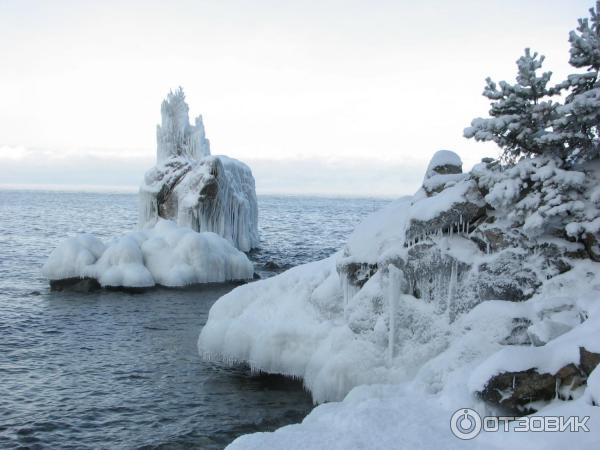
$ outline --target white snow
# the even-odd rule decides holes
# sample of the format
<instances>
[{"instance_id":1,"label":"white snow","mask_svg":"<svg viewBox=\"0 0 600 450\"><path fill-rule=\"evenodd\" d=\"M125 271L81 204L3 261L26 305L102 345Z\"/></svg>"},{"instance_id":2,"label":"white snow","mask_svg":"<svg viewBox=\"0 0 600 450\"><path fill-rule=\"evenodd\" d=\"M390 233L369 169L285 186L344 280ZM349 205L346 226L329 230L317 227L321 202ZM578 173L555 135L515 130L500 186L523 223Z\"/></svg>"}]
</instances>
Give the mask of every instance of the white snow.
<instances>
[{"instance_id":1,"label":"white snow","mask_svg":"<svg viewBox=\"0 0 600 450\"><path fill-rule=\"evenodd\" d=\"M383 252L401 251L405 241L405 229L408 217L407 212L411 207L414 198L407 196L394 201L365 218L354 230L349 237L345 249L344 255L355 260L370 263L376 263Z\"/></svg>"},{"instance_id":2,"label":"white snow","mask_svg":"<svg viewBox=\"0 0 600 450\"><path fill-rule=\"evenodd\" d=\"M537 412L535 416L564 415L589 416L590 433L520 433L514 432L482 433L472 441L462 441L452 435L449 426L450 416L460 408L473 408L482 415L495 414L472 394L492 375L501 371L527 369L537 364L541 371L554 371L566 364L578 360L578 345L584 345L592 351L599 351L597 338L600 328L597 300L600 290L598 279L584 276L596 265L584 261L573 273L561 275L539 295L526 302L489 301L482 303L450 325L438 323L441 328L437 338L445 342L432 350L429 342L412 341L389 361L389 352L384 358L373 354L377 347L362 344L338 322L324 320L317 322L307 299L319 279L325 285L331 275L331 261L327 260L298 268L275 278L239 288L224 301L216 302L221 331L227 335L227 352L243 349L238 358L248 353L253 368L299 376L304 371L305 383L317 400L339 396L341 386L355 385L341 402L331 402L316 407L301 423L284 427L270 433L256 433L238 438L227 448L232 450L325 448L330 449L364 448L369 449L459 448L490 449L518 448L541 449L560 449L569 444L592 445L600 441L600 408L592 406L600 397L599 369L593 372L581 397L572 401L554 400ZM564 304L587 309L586 328L576 327L546 347L504 346L499 341L510 332L512 317L526 317L535 320L546 311L560 309ZM208 341L214 334L215 315L211 309L210 320L200 336L201 349L211 345ZM560 296L578 284L581 295L575 298ZM398 367L410 363L416 364L410 376ZM294 301L292 292L304 289L301 294L305 301ZM232 323L226 323L224 310L236 308L236 313L227 315ZM241 295L255 285L258 291L252 296ZM285 281L295 281L285 291ZM268 331L274 324L279 324L275 332ZM301 276L311 284L300 283ZM274 284L278 284L282 291L275 291ZM253 336L260 331L260 340Z\"/></svg>"},{"instance_id":3,"label":"white snow","mask_svg":"<svg viewBox=\"0 0 600 450\"><path fill-rule=\"evenodd\" d=\"M484 409L470 398L457 396L453 405L438 396L424 394L411 382L394 385L368 385L357 387L341 402L324 404L317 407L300 424L290 425L271 432L256 433L239 437L228 446L227 450L300 450L313 449L344 450L350 449L383 450L443 449L504 450L510 448L518 449L541 450L551 449L562 450L576 445L582 448L597 448L600 425L600 409L581 399L570 402L561 402L546 409L536 415L591 416L587 424L590 432L550 432L546 433L505 431L493 432L482 432L472 441L464 441L452 436L449 425L451 416L457 409L471 407L484 416ZM588 387L585 395L591 397L599 391ZM597 380L600 371L596 370L589 379Z\"/></svg>"},{"instance_id":4,"label":"white snow","mask_svg":"<svg viewBox=\"0 0 600 450\"><path fill-rule=\"evenodd\" d=\"M102 286L119 287L149 287L157 284L165 286L184 286L198 283L221 282L232 280L247 280L253 278L253 266L244 253L236 249L226 240L214 233L207 232L199 233L185 227L180 227L171 221L159 219L155 225L139 231L130 232L105 244L91 235L82 235L69 238L59 245L50 255L42 270L43 275L50 280L91 277L98 280Z\"/></svg>"}]
</instances>

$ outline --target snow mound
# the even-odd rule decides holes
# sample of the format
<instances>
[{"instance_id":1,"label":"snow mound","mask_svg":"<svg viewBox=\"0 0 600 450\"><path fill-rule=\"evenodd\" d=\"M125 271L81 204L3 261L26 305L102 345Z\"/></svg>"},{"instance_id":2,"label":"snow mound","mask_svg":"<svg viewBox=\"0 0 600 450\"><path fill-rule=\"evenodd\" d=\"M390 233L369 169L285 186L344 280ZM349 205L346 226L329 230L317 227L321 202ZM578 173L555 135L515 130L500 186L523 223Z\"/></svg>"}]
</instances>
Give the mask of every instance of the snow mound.
<instances>
[{"instance_id":1,"label":"snow mound","mask_svg":"<svg viewBox=\"0 0 600 450\"><path fill-rule=\"evenodd\" d=\"M162 122L157 129L157 164L145 174L144 181L140 188L139 207L139 228L153 224L159 218L174 220L179 224L199 232L215 232L244 252L258 246L258 208L255 190L255 180L249 167L240 161L224 156L211 156L209 142L206 138L201 116L197 118L195 126L189 125L188 108L181 88L174 93L170 93L161 108Z\"/></svg>"},{"instance_id":2,"label":"snow mound","mask_svg":"<svg viewBox=\"0 0 600 450\"><path fill-rule=\"evenodd\" d=\"M82 235L69 238L59 245L50 255L42 270L43 275L50 280L60 280L72 278L94 278L104 287L127 287L138 288L159 285L174 287L200 283L219 282L234 280L247 280L253 278L253 266L244 253L240 252L226 240L214 233L199 233L164 219L159 219L155 225L114 239L106 245L92 235Z\"/></svg>"}]
</instances>

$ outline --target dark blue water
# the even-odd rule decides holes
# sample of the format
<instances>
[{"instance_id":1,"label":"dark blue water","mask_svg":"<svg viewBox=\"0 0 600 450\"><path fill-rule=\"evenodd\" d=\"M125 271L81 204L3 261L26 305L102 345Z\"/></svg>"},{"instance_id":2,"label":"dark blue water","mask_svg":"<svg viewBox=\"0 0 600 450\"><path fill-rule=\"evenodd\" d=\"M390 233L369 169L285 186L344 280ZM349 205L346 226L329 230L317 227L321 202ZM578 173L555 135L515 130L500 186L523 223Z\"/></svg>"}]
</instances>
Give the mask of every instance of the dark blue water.
<instances>
[{"instance_id":1,"label":"dark blue water","mask_svg":"<svg viewBox=\"0 0 600 450\"><path fill-rule=\"evenodd\" d=\"M41 264L59 240L79 232L90 232L102 238L120 234L136 226L136 195L112 194L0 191L0 448L222 448L241 434L270 430L301 420L312 408L311 399L299 383L281 377L253 374L244 367L230 367L201 361L197 352L196 341L211 306L219 297L232 289L232 285L214 285L180 289L153 289L142 294L102 291L87 294L50 291L40 272ZM251 254L260 275L269 276L285 268L325 257L337 250L360 218L384 205L384 200L303 198L302 197L259 197L261 248Z\"/></svg>"}]
</instances>

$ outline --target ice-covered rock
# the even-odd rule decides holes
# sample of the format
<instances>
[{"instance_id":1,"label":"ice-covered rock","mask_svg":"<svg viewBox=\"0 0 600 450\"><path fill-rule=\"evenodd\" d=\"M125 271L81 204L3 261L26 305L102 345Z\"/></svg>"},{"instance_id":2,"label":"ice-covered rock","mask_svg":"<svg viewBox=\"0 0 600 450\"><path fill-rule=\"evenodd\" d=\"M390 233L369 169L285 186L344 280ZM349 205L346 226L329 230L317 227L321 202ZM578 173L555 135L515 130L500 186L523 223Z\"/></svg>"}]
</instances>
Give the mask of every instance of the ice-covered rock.
<instances>
[{"instance_id":1,"label":"ice-covered rock","mask_svg":"<svg viewBox=\"0 0 600 450\"><path fill-rule=\"evenodd\" d=\"M111 287L143 288L158 285L174 287L201 283L250 280L253 276L253 266L244 253L232 246L228 241L214 233L208 232L199 233L185 227L180 227L171 221L159 219L154 226L128 233L105 244L91 235L81 235L70 238L61 243L50 255L42 270L43 275L52 281L77 280L96 280L101 287Z\"/></svg>"},{"instance_id":2,"label":"ice-covered rock","mask_svg":"<svg viewBox=\"0 0 600 450\"><path fill-rule=\"evenodd\" d=\"M225 156L210 156L210 142L206 139L202 116L196 118L194 126L190 124L184 91L180 88L174 92L170 92L161 107L162 122L157 128L157 165L147 172L139 194L139 230L114 239L107 245L91 235L80 235L66 240L53 251L43 268L43 273L50 281L53 289L69 288L87 290L102 287L144 288L156 285L181 286L200 283L253 279L253 266L244 253L258 244L258 211L254 180L250 168L241 162Z\"/></svg>"},{"instance_id":3,"label":"ice-covered rock","mask_svg":"<svg viewBox=\"0 0 600 450\"><path fill-rule=\"evenodd\" d=\"M139 228L153 224L159 217L176 221L180 225L201 232L213 232L225 238L242 251L248 251L258 245L258 209L253 175L249 167L240 161L224 156L211 156L209 142L206 138L202 117L197 117L193 126L189 124L188 109L183 91L179 89L169 94L161 107L162 124L157 127L157 165L147 172L140 188L139 209Z\"/></svg>"}]
</instances>

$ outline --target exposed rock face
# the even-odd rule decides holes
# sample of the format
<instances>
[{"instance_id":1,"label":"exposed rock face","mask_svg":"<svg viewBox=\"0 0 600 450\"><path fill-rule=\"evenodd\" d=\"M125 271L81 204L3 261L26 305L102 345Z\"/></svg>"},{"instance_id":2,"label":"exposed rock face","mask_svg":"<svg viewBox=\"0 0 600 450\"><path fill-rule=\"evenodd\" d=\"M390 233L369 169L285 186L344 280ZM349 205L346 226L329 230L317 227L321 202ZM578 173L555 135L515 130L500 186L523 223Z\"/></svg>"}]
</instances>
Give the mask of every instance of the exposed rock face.
<instances>
[{"instance_id":1,"label":"exposed rock face","mask_svg":"<svg viewBox=\"0 0 600 450\"><path fill-rule=\"evenodd\" d=\"M549 401L555 397L556 393L556 380L553 375L546 373L540 374L534 369L521 372L505 372L496 376L489 381L481 396L486 401L497 405L507 409L510 413L520 415L529 414L536 411L530 407L531 403L542 401Z\"/></svg>"},{"instance_id":2,"label":"exposed rock face","mask_svg":"<svg viewBox=\"0 0 600 450\"><path fill-rule=\"evenodd\" d=\"M76 277L72 277L74 278L69 278L57 280L50 280L50 287L52 291L68 291L84 293L92 292L93 291L98 290L102 287L97 280L92 278L86 277L82 278Z\"/></svg>"},{"instance_id":3,"label":"exposed rock face","mask_svg":"<svg viewBox=\"0 0 600 450\"><path fill-rule=\"evenodd\" d=\"M600 354L587 351L584 347L580 347L580 367L583 373L588 377L600 362Z\"/></svg>"},{"instance_id":4,"label":"exposed rock face","mask_svg":"<svg viewBox=\"0 0 600 450\"><path fill-rule=\"evenodd\" d=\"M210 231L218 234L231 242L239 249L246 252L258 245L258 210L255 189L255 182L249 167L241 162L224 156L210 156L210 142L206 139L202 116L197 117L194 125L189 124L188 109L183 92L180 88L174 93L169 94L161 107L162 124L157 127L157 165L148 171L140 190L139 226L143 227L154 223L159 217L176 221L179 225L188 227L199 232Z\"/></svg>"}]
</instances>

